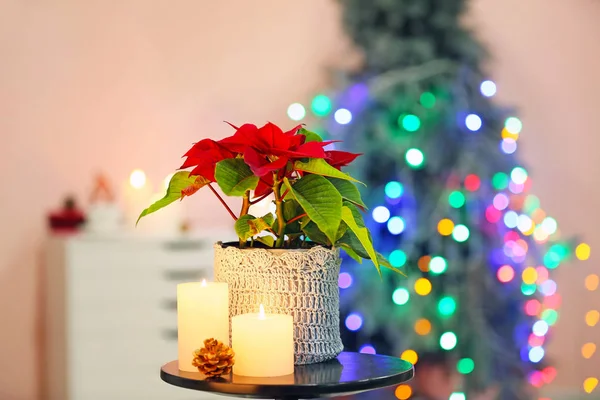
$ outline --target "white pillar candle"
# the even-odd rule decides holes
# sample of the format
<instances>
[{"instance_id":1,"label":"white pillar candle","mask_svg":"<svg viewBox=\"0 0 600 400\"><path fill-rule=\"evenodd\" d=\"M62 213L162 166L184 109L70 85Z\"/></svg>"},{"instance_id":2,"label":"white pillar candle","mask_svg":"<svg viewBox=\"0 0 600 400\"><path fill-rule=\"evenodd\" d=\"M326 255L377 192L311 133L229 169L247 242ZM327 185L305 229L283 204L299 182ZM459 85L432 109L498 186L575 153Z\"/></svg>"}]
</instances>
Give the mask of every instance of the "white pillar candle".
<instances>
[{"instance_id":1,"label":"white pillar candle","mask_svg":"<svg viewBox=\"0 0 600 400\"><path fill-rule=\"evenodd\" d=\"M224 283L208 283L204 280L200 282L177 284L177 310L178 332L178 355L179 369L182 371L195 372L199 371L192 364L195 350L201 348L205 339L213 338L229 345L229 302L228 285Z\"/></svg>"},{"instance_id":2,"label":"white pillar candle","mask_svg":"<svg viewBox=\"0 0 600 400\"><path fill-rule=\"evenodd\" d=\"M288 315L276 314L265 314L262 303L258 314L245 314L232 317L232 346L235 353L235 363L233 367L233 373L237 375L257 377L273 377L293 374L294 368L293 317Z\"/></svg>"}]
</instances>

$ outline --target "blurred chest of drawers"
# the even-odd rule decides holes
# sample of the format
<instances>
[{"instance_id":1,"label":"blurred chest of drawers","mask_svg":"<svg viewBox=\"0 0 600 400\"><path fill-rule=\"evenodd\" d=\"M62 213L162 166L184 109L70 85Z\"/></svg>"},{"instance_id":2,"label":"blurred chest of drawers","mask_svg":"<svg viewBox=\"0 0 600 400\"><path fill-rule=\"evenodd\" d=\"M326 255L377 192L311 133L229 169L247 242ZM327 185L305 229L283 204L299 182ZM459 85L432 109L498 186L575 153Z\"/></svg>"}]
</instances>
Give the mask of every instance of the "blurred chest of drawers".
<instances>
[{"instance_id":1,"label":"blurred chest of drawers","mask_svg":"<svg viewBox=\"0 0 600 400\"><path fill-rule=\"evenodd\" d=\"M159 380L159 369L162 364L177 358L176 284L213 278L213 243L218 239L216 235L190 238L116 237L94 237L85 235L67 238L52 238L47 247L44 277L45 361L44 400L171 400L212 399L213 396L173 387Z\"/></svg>"}]
</instances>

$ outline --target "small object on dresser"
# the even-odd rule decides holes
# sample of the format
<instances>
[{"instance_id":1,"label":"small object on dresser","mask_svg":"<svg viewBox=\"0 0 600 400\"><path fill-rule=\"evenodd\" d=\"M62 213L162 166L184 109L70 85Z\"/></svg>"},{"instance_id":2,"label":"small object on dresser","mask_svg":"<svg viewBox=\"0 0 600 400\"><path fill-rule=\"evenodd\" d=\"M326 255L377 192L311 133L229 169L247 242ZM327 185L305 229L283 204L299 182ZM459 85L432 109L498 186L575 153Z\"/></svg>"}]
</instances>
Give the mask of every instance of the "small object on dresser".
<instances>
[{"instance_id":1,"label":"small object on dresser","mask_svg":"<svg viewBox=\"0 0 600 400\"><path fill-rule=\"evenodd\" d=\"M91 203L86 224L86 231L94 233L113 233L122 230L124 217L121 210L115 201L112 189L107 180L103 175L99 175L96 180L95 186L91 194L90 199Z\"/></svg>"},{"instance_id":2,"label":"small object on dresser","mask_svg":"<svg viewBox=\"0 0 600 400\"><path fill-rule=\"evenodd\" d=\"M209 377L218 377L225 374L229 374L231 371L235 361L235 353L230 347L217 340L212 338L204 340L204 347L200 349L195 350L192 365L198 368L198 371Z\"/></svg>"},{"instance_id":3,"label":"small object on dresser","mask_svg":"<svg viewBox=\"0 0 600 400\"><path fill-rule=\"evenodd\" d=\"M50 213L48 217L49 228L54 232L61 233L77 232L85 221L85 216L83 212L78 209L75 199L71 196L67 196L63 202L62 209Z\"/></svg>"}]
</instances>

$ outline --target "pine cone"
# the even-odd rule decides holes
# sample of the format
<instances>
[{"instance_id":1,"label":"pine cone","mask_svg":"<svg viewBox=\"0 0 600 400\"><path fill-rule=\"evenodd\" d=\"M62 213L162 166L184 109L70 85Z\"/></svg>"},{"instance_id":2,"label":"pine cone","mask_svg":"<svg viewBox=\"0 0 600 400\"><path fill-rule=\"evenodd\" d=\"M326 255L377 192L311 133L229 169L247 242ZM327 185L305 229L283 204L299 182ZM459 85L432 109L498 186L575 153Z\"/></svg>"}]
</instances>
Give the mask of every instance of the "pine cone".
<instances>
[{"instance_id":1,"label":"pine cone","mask_svg":"<svg viewBox=\"0 0 600 400\"><path fill-rule=\"evenodd\" d=\"M204 340L204 347L194 351L194 357L192 363L193 366L198 368L199 371L208 377L218 377L222 375L230 373L235 362L234 358L235 354L231 348L223 343L212 338Z\"/></svg>"}]
</instances>

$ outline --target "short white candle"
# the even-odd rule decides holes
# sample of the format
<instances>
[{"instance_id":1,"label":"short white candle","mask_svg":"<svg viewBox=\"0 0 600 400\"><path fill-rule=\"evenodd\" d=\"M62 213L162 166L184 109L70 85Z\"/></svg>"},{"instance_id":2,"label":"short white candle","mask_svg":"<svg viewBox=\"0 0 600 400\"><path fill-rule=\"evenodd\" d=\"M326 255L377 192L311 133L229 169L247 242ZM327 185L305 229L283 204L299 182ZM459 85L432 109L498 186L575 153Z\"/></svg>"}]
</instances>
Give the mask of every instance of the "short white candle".
<instances>
[{"instance_id":1,"label":"short white candle","mask_svg":"<svg viewBox=\"0 0 600 400\"><path fill-rule=\"evenodd\" d=\"M204 280L200 282L185 283L177 285L177 310L178 332L178 362L180 371L197 372L198 370L192 364L194 350L201 348L205 339L213 338L229 345L229 314L228 285L224 283L208 283Z\"/></svg>"},{"instance_id":2,"label":"short white candle","mask_svg":"<svg viewBox=\"0 0 600 400\"><path fill-rule=\"evenodd\" d=\"M294 368L293 317L288 315L276 314L265 314L262 303L258 314L245 314L232 317L232 346L235 353L235 363L233 367L233 373L237 375L257 377L272 377L293 374Z\"/></svg>"}]
</instances>

